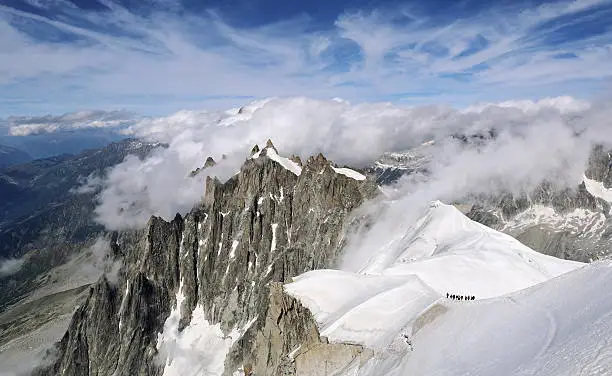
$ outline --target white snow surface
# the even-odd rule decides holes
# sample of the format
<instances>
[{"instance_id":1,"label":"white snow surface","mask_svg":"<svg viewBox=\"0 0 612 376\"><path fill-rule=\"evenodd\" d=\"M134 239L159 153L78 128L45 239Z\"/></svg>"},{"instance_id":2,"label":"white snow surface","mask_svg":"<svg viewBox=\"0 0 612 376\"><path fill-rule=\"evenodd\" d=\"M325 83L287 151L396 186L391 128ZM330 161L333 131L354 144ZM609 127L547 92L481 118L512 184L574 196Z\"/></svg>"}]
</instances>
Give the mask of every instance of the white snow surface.
<instances>
[{"instance_id":1,"label":"white snow surface","mask_svg":"<svg viewBox=\"0 0 612 376\"><path fill-rule=\"evenodd\" d=\"M608 202L612 203L612 189L605 187L603 183L595 180L590 179L584 176L583 181L588 192L595 197L600 198Z\"/></svg>"},{"instance_id":2,"label":"white snow surface","mask_svg":"<svg viewBox=\"0 0 612 376\"><path fill-rule=\"evenodd\" d=\"M239 241L235 240L232 243L232 244L229 256L230 260L234 258L235 256L235 252L239 244Z\"/></svg>"},{"instance_id":3,"label":"white snow surface","mask_svg":"<svg viewBox=\"0 0 612 376\"><path fill-rule=\"evenodd\" d=\"M202 305L197 305L192 313L190 324L181 331L178 331L178 326L181 315L181 306L185 298L182 291L183 287L182 281L176 296L176 305L165 322L163 332L158 335L157 348L160 352L160 357L164 362L163 376L222 376L226 356L231 347L253 323L255 319L251 320L244 328L232 330L228 335L224 335L219 324L213 325L206 320Z\"/></svg>"},{"instance_id":4,"label":"white snow surface","mask_svg":"<svg viewBox=\"0 0 612 376\"><path fill-rule=\"evenodd\" d=\"M344 175L355 180L362 181L366 179L366 176L356 171L349 168L339 168L331 166L331 167L336 173Z\"/></svg>"},{"instance_id":5,"label":"white snow surface","mask_svg":"<svg viewBox=\"0 0 612 376\"><path fill-rule=\"evenodd\" d=\"M278 224L276 223L272 223L271 225L272 235L270 252L272 253L273 252L276 250L276 245L277 241L276 238L276 231L278 227Z\"/></svg>"},{"instance_id":6,"label":"white snow surface","mask_svg":"<svg viewBox=\"0 0 612 376\"><path fill-rule=\"evenodd\" d=\"M162 376L180 376L219 375L223 373L225 357L233 342L233 338L224 336L219 325L211 325L205 318L202 306L198 305L193 311L190 325L179 333L175 327L164 337L164 350L167 357Z\"/></svg>"},{"instance_id":7,"label":"white snow surface","mask_svg":"<svg viewBox=\"0 0 612 376\"><path fill-rule=\"evenodd\" d=\"M376 374L397 375L417 374L442 376L451 375L509 375L574 376L579 375L600 376L612 374L612 292L608 287L612 281L612 262L605 261L595 263L544 283L508 296L469 304L451 304L448 312L430 325L425 327L413 337L414 351L396 359L389 357L379 362L371 362L369 370L362 373L372 375Z\"/></svg>"},{"instance_id":8,"label":"white snow surface","mask_svg":"<svg viewBox=\"0 0 612 376\"><path fill-rule=\"evenodd\" d=\"M588 286L589 296L585 297L580 290L593 277L591 270L597 268L608 270L608 283L612 282L610 263L582 268L585 264L563 260L537 253L509 236L472 221L453 206L434 201L425 213L402 237L402 247L391 247L376 254L359 273L334 270L318 270L304 273L285 286L287 292L298 299L312 311L321 331L331 342L361 344L375 351L375 357L353 375L400 375L411 374L434 375L507 375L513 374L577 375L576 367L562 368L577 360L566 356L583 347L592 349L604 346L612 334L612 320L596 321L604 317L612 318L612 292L603 292L605 284L601 282L599 289ZM430 317L430 308L439 306L446 308L430 324L414 326L416 320ZM455 301L446 299L446 294L475 295L476 301ZM612 350L601 351L599 362L608 366L612 360ZM599 302L598 292L610 297L607 302ZM547 356L558 357L559 366L549 362ZM573 291L575 295L566 303L563 295ZM573 278L582 278L582 283L567 282ZM404 341L403 333L410 337L410 346ZM591 337L600 330L608 335ZM585 335L574 339L573 334ZM594 330L588 326L595 321ZM589 375L598 375L594 369Z\"/></svg>"},{"instance_id":9,"label":"white snow surface","mask_svg":"<svg viewBox=\"0 0 612 376\"><path fill-rule=\"evenodd\" d=\"M266 156L272 160L276 162L286 169L298 176L301 174L302 169L299 165L288 158L283 157L278 154L273 147L268 147L262 150L266 150ZM251 158L256 159L260 157L261 151L254 154Z\"/></svg>"}]
</instances>

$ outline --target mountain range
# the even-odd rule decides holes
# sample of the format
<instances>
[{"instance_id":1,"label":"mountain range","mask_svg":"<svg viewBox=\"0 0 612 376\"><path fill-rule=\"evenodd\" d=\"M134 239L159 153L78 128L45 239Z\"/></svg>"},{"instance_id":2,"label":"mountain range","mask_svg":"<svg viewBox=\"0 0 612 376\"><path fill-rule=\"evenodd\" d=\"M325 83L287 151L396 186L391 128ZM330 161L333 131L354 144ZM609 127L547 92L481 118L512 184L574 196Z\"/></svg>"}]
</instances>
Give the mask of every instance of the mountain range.
<instances>
[{"instance_id":1,"label":"mountain range","mask_svg":"<svg viewBox=\"0 0 612 376\"><path fill-rule=\"evenodd\" d=\"M33 159L29 154L22 150L8 146L4 145L0 145L0 168L4 168L13 165L27 162Z\"/></svg>"},{"instance_id":2,"label":"mountain range","mask_svg":"<svg viewBox=\"0 0 612 376\"><path fill-rule=\"evenodd\" d=\"M270 140L264 148L254 147L237 173L226 181L207 176L203 199L188 212L169 220L153 216L143 229L108 232L95 223L94 203L100 188L78 193L69 189L83 183L83 177L97 176L132 152L143 156L165 146L130 140L72 157L36 161L1 171L27 204L5 203L2 236L13 241L3 255L27 260L16 273L0 277L4 296L0 314L0 360L20 372L37 375L277 375L535 374L548 375L603 374L612 367L612 352L607 344L612 298L604 287L610 280L608 221L612 197L609 154L601 147L593 149L582 183L573 188L560 188L545 179L533 192L506 192L487 196L467 194L464 199L445 204L437 200L424 205L410 226L399 227L390 238L379 238L368 255L357 254L354 239L376 228L377 214L370 208L394 205L394 198L386 193L400 180L428 174L428 142L410 151L385 154L369 167L338 166L320 154L302 161L299 157L283 157ZM215 165L207 160L194 176ZM580 361L572 361L568 354L580 354ZM67 215L57 221L58 207ZM69 176L59 186L57 176ZM39 197L56 197L47 203Z\"/></svg>"}]
</instances>

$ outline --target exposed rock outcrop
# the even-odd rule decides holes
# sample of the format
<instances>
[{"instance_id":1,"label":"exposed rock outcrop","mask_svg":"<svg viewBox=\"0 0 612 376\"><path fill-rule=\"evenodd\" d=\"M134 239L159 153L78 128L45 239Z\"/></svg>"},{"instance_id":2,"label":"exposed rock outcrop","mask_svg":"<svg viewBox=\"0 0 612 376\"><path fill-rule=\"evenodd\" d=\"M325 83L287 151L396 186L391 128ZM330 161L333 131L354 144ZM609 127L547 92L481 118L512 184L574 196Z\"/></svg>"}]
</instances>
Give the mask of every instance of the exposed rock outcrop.
<instances>
[{"instance_id":1,"label":"exposed rock outcrop","mask_svg":"<svg viewBox=\"0 0 612 376\"><path fill-rule=\"evenodd\" d=\"M591 153L585 174L589 178L603 183L604 187L608 188L612 188L612 150L607 150L601 145L597 145Z\"/></svg>"},{"instance_id":2,"label":"exposed rock outcrop","mask_svg":"<svg viewBox=\"0 0 612 376\"><path fill-rule=\"evenodd\" d=\"M329 344L325 338L320 336L316 323L309 310L301 305L299 301L285 293L281 283L271 283L270 288L269 302L266 312L265 319L259 328L253 331L243 338L226 360L226 375L231 375L233 370L240 369L250 369L253 375L265 375L286 376L293 375L308 376L329 375L346 369L356 363L361 364L371 357L373 353L359 345L343 344ZM247 344L252 341L252 345Z\"/></svg>"},{"instance_id":3,"label":"exposed rock outcrop","mask_svg":"<svg viewBox=\"0 0 612 376\"><path fill-rule=\"evenodd\" d=\"M260 154L247 159L240 172L223 184L214 178L207 178L205 199L183 218L179 215L171 222L153 217L139 237L118 237L114 252L123 255L125 267L116 286L103 279L92 288L86 303L76 311L69 329L58 346L59 357L51 367L39 370L38 375L158 375L162 373L164 360L157 350L157 336L164 331L164 324L172 310L177 310L177 293L181 294L179 331L189 325L193 308L201 307L208 322L218 323L225 334L236 328L247 328L241 339L235 343L227 360L226 374L250 361L259 375L270 374L289 375L295 367L306 367L306 363L329 356L328 351L315 350L321 346L315 324L297 302L283 295L280 287L272 283L289 281L291 277L309 270L333 265L344 243L344 236L352 220L351 211L376 194L376 186L370 181L359 181L335 172L323 155L309 158L298 170L286 168L285 162L295 163L288 159L268 158L266 151L274 148L270 141ZM336 351L334 364L358 357L362 350L348 346ZM295 364L285 356L301 343L310 343L311 352L297 352ZM296 359L311 359L302 364Z\"/></svg>"},{"instance_id":4,"label":"exposed rock outcrop","mask_svg":"<svg viewBox=\"0 0 612 376\"><path fill-rule=\"evenodd\" d=\"M191 171L189 175L190 177L194 177L203 171L208 168L214 167L217 164L212 157L209 156L206 160L204 166L196 168L195 170ZM223 159L225 159L225 155L223 155Z\"/></svg>"}]
</instances>

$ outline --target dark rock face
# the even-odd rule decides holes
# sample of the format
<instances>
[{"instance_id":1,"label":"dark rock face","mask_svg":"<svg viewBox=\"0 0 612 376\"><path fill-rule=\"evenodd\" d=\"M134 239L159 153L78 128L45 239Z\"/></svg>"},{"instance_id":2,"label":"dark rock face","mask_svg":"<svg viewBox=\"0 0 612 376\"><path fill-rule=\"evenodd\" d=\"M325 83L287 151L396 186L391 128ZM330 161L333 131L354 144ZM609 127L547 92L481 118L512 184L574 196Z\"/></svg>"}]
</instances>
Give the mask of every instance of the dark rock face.
<instances>
[{"instance_id":1,"label":"dark rock face","mask_svg":"<svg viewBox=\"0 0 612 376\"><path fill-rule=\"evenodd\" d=\"M105 362L114 358L109 350L117 347L116 339L108 329L116 325L117 300L118 296L116 288L110 285L104 278L91 288L89 297L83 306L78 308L73 317L68 333L61 341L60 347L67 356L61 361L54 365L53 373L79 374L83 375L90 374L90 368L96 368L103 367ZM87 342L90 337L100 338L100 342ZM94 353L98 353L102 356L95 358L89 356ZM93 309L86 309L89 305ZM99 299L93 297L103 297Z\"/></svg>"},{"instance_id":2,"label":"dark rock face","mask_svg":"<svg viewBox=\"0 0 612 376\"><path fill-rule=\"evenodd\" d=\"M602 182L606 188L612 188L612 150L606 150L600 145L594 148L591 154L585 174L590 179Z\"/></svg>"},{"instance_id":3,"label":"dark rock face","mask_svg":"<svg viewBox=\"0 0 612 376\"><path fill-rule=\"evenodd\" d=\"M299 176L266 156L265 148L259 157L247 160L239 173L223 184L208 177L205 199L184 218L178 216L170 223L153 217L145 230L137 234L120 234L113 248L124 260L124 268L116 286L103 279L92 288L85 304L78 309L67 332L58 347L59 357L53 366L36 371L42 375L161 375L163 362L156 349L158 334L164 331L164 323L176 305L177 291L183 296L179 330L189 325L194 307L201 306L209 323L219 323L225 333L255 321L232 349L225 368L227 375L248 361L258 370L281 366L274 360L263 358L261 334L270 312L270 282L286 282L293 276L312 269L332 266L343 245L344 235L352 220L351 211L376 194L376 186L369 181L358 181L334 172L323 155L309 158L303 166ZM287 344L279 345L283 350L294 345L294 341L286 338ZM302 338L304 334L297 329L296 338Z\"/></svg>"},{"instance_id":4,"label":"dark rock face","mask_svg":"<svg viewBox=\"0 0 612 376\"><path fill-rule=\"evenodd\" d=\"M250 370L253 375L272 375L279 376L302 375L319 375L327 369L327 374L331 374L344 368L356 361L364 360L371 356L372 352L358 345L344 344L329 344L325 338L320 336L316 321L309 310L303 306L299 301L285 293L281 283L273 282L270 286L269 300L265 315L258 328L247 333L236 345L228 355L226 362L225 374L229 376L235 370L244 370L245 375Z\"/></svg>"},{"instance_id":5,"label":"dark rock face","mask_svg":"<svg viewBox=\"0 0 612 376\"><path fill-rule=\"evenodd\" d=\"M170 312L173 299L169 294L178 287L178 251L184 220L179 215L170 223L158 218L151 218L145 231L138 233L126 233L117 238L113 248L124 254L125 264L129 265L128 278L120 278L121 283L111 283L104 277L91 287L88 298L82 306L78 308L65 335L57 346L60 356L51 367L35 371L34 375L112 375L117 369L117 375L155 375L158 371L158 364L153 361L157 334L163 330L163 322Z\"/></svg>"},{"instance_id":6,"label":"dark rock face","mask_svg":"<svg viewBox=\"0 0 612 376\"><path fill-rule=\"evenodd\" d=\"M213 158L209 156L206 160L204 166L196 168L195 170L191 171L189 175L190 177L194 177L206 169L212 167L216 165L216 163Z\"/></svg>"},{"instance_id":7,"label":"dark rock face","mask_svg":"<svg viewBox=\"0 0 612 376\"><path fill-rule=\"evenodd\" d=\"M259 152L260 150L260 149L258 145L254 145L251 151L251 156Z\"/></svg>"},{"instance_id":8,"label":"dark rock face","mask_svg":"<svg viewBox=\"0 0 612 376\"><path fill-rule=\"evenodd\" d=\"M376 181L382 185L392 184L396 182L404 176L415 175L426 176L429 174L430 152L428 149L433 143L426 143L418 147L404 152L388 153L383 154L376 162L366 168L368 173L376 177Z\"/></svg>"},{"instance_id":9,"label":"dark rock face","mask_svg":"<svg viewBox=\"0 0 612 376\"><path fill-rule=\"evenodd\" d=\"M515 216L534 205L544 205L552 208L559 213L563 214L577 208L585 208L593 211L606 209L607 203L601 201L591 195L586 189L584 183L580 184L576 189L562 188L557 188L548 182L544 182L528 195L526 194L515 196L509 193L495 197L481 197L474 200L484 203L474 205L468 215L471 219L476 220L484 224L493 226ZM491 209L491 207L496 209L496 211L487 210L487 208Z\"/></svg>"},{"instance_id":10,"label":"dark rock face","mask_svg":"<svg viewBox=\"0 0 612 376\"><path fill-rule=\"evenodd\" d=\"M216 165L216 163L212 157L208 157L205 162L204 167L207 168L212 167Z\"/></svg>"}]
</instances>

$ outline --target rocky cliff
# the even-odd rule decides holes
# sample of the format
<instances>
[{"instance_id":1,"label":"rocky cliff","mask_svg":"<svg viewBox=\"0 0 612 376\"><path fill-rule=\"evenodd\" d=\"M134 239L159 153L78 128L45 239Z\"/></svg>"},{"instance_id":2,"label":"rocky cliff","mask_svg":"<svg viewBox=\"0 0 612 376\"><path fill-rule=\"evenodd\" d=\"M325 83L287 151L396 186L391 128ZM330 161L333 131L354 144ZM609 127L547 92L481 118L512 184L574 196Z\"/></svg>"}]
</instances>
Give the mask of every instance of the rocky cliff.
<instances>
[{"instance_id":1,"label":"rocky cliff","mask_svg":"<svg viewBox=\"0 0 612 376\"><path fill-rule=\"evenodd\" d=\"M256 148L236 175L224 183L212 178L207 178L205 199L183 218L179 214L170 222L153 217L141 232L119 234L113 244L114 253L125 262L117 282L104 278L91 287L86 302L78 308L66 333L56 349L56 357L52 365L35 371L40 375L160 375L175 365L161 342L170 330L182 331L192 325L192 313L196 310L202 313L206 322L217 326L226 336L239 330L240 336L233 341L225 367L225 373L255 369L258 375L294 374L296 365L286 365L286 352L306 340L314 350L319 342L315 324L306 314L294 314L301 309L298 303L284 297L273 282L285 282L304 271L332 266L342 247L346 231L357 218L351 215L351 211L376 194L376 185L355 171L336 168L321 155L309 158L303 165L299 159L280 157L272 144L260 151ZM362 350L348 346L336 351L343 360L354 357ZM290 322L291 326L283 327L283 322Z\"/></svg>"}]
</instances>

